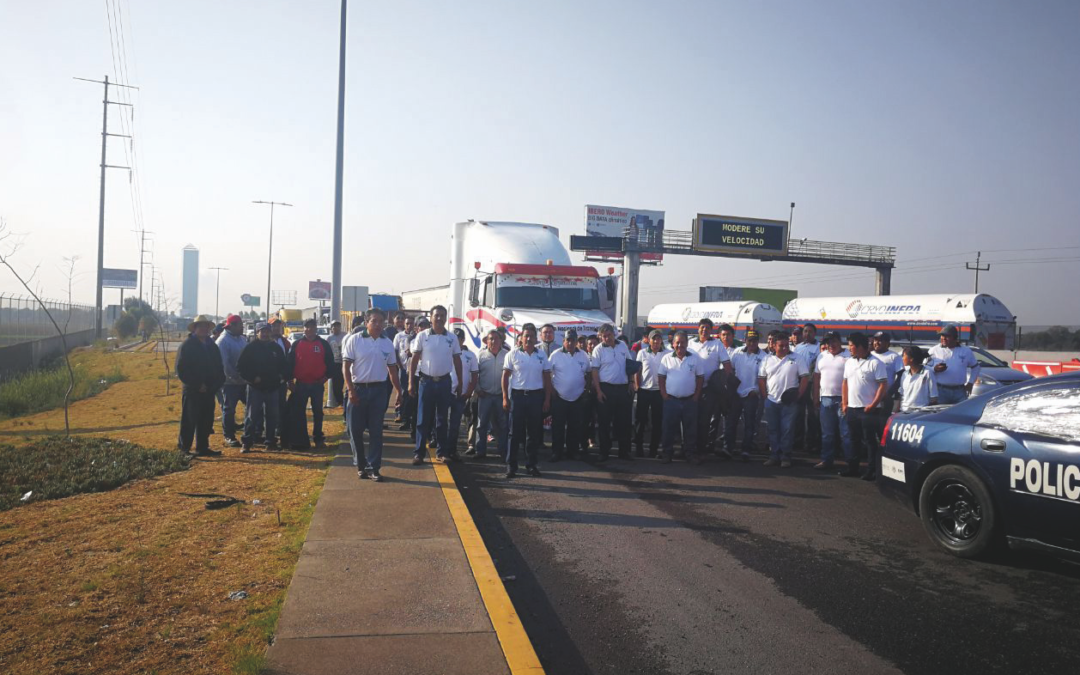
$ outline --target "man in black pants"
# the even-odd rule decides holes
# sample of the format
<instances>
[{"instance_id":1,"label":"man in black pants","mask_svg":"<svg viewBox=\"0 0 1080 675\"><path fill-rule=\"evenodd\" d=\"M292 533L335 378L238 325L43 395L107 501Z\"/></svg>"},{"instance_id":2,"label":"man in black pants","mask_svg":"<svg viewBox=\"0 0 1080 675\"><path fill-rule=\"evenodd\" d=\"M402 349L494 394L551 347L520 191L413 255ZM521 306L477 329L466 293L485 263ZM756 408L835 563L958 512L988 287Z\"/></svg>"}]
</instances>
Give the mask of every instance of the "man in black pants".
<instances>
[{"instance_id":1,"label":"man in black pants","mask_svg":"<svg viewBox=\"0 0 1080 675\"><path fill-rule=\"evenodd\" d=\"M619 448L618 456L622 459L632 459L630 452L631 401L629 392L626 361L630 358L630 352L626 344L615 339L613 326L604 323L597 332L602 342L593 350L591 362L593 386L596 397L599 437L599 462L607 461L612 447L611 431L613 423Z\"/></svg>"},{"instance_id":2,"label":"man in black pants","mask_svg":"<svg viewBox=\"0 0 1080 675\"><path fill-rule=\"evenodd\" d=\"M636 457L644 457L643 443L646 426L651 426L649 451L648 456L652 458L656 457L660 444L663 425L663 400L661 396L658 379L661 359L669 352L664 347L662 333L658 330L652 330L648 336L648 347L640 349L637 353L637 361L643 364L641 370L634 375L634 386L637 392L636 417L634 444Z\"/></svg>"},{"instance_id":3,"label":"man in black pants","mask_svg":"<svg viewBox=\"0 0 1080 675\"><path fill-rule=\"evenodd\" d=\"M178 444L179 449L184 452L190 452L194 441L196 456L220 456L221 452L209 449L209 438L214 420L216 395L225 381L223 365L218 347L209 337L214 324L206 315L200 315L188 326L190 333L177 354L175 366L178 378L183 382L182 399L182 412Z\"/></svg>"},{"instance_id":4,"label":"man in black pants","mask_svg":"<svg viewBox=\"0 0 1080 675\"><path fill-rule=\"evenodd\" d=\"M880 440L886 419L890 411L883 411L889 379L885 364L870 355L869 340L864 334L856 332L849 335L849 349L851 356L845 365L842 387L842 411L848 425L853 451L853 458L841 476L858 476L859 458L864 446L867 457L867 470L860 476L864 480L873 481L877 477Z\"/></svg>"}]
</instances>

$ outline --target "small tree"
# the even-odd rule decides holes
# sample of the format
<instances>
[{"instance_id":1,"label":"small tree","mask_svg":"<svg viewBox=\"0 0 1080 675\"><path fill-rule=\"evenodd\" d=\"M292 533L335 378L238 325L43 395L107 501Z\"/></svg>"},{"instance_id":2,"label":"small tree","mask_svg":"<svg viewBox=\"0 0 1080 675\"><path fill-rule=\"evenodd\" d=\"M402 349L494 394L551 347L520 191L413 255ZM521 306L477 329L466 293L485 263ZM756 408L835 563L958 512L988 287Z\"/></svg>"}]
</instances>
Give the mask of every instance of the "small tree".
<instances>
[{"instance_id":1,"label":"small tree","mask_svg":"<svg viewBox=\"0 0 1080 675\"><path fill-rule=\"evenodd\" d=\"M113 327L120 338L127 338L135 335L138 329L138 322L134 316L127 312L123 312L115 322Z\"/></svg>"}]
</instances>

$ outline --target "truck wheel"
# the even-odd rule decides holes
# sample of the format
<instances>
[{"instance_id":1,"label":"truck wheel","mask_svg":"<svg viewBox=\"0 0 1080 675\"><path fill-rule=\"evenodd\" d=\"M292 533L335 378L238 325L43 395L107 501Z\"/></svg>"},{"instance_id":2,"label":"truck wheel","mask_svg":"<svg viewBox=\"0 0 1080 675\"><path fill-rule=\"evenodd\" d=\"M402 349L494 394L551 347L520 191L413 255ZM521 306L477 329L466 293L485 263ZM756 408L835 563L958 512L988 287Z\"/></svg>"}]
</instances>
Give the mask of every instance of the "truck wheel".
<instances>
[{"instance_id":1,"label":"truck wheel","mask_svg":"<svg viewBox=\"0 0 1080 675\"><path fill-rule=\"evenodd\" d=\"M949 553L962 558L975 558L985 553L995 543L997 526L995 509L989 491L977 475L967 468L957 465L947 465L935 469L923 483L920 494L920 515L925 528L931 539Z\"/></svg>"}]
</instances>

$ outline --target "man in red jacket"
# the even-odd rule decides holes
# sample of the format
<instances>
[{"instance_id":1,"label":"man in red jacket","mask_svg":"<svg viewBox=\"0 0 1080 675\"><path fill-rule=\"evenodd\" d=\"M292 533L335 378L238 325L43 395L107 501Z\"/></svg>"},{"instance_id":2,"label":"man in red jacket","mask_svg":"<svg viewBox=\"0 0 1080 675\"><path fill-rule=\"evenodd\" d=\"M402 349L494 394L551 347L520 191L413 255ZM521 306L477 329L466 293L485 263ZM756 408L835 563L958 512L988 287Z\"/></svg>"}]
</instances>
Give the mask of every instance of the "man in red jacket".
<instances>
[{"instance_id":1,"label":"man in red jacket","mask_svg":"<svg viewBox=\"0 0 1080 675\"><path fill-rule=\"evenodd\" d=\"M334 367L333 352L328 342L317 334L317 321L309 318L304 324L304 337L293 343L288 356L288 371L293 376L289 386L291 393L288 405L295 425L289 435L289 442L294 449L306 449L310 447L306 419L306 409L310 403L313 421L312 438L317 448L325 447L325 438L323 432L323 415L324 387Z\"/></svg>"}]
</instances>

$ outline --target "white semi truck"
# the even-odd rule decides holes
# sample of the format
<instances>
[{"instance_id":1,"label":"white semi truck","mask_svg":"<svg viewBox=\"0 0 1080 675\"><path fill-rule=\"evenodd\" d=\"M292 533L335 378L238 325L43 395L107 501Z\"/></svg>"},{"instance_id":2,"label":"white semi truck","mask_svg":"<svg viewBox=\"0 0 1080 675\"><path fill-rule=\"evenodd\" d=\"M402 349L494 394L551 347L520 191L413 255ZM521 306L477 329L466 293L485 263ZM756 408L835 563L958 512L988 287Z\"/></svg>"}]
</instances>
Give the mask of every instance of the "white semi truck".
<instances>
[{"instance_id":1,"label":"white semi truck","mask_svg":"<svg viewBox=\"0 0 1080 675\"><path fill-rule=\"evenodd\" d=\"M961 294L910 296L800 297L786 304L783 313L784 326L788 329L807 323L814 323L820 332L836 331L844 335L857 331L871 333L881 330L889 331L895 340L919 342L937 342L937 332L945 325L956 325L962 342L987 349L1012 350L1015 343L1016 318L999 299L987 294Z\"/></svg>"},{"instance_id":2,"label":"white semi truck","mask_svg":"<svg viewBox=\"0 0 1080 675\"><path fill-rule=\"evenodd\" d=\"M533 323L539 328L548 322L556 327L556 341L561 343L564 330L574 328L581 334L592 334L611 319L601 309L601 286L598 272L591 266L573 265L555 227L538 224L470 220L454 224L451 237L450 281L447 286L402 293L404 308L415 310L429 310L434 304L443 304L448 308L449 328L462 327L467 333L467 346L476 351L483 348L482 340L487 331L502 326L515 339L523 323Z\"/></svg>"}]
</instances>

